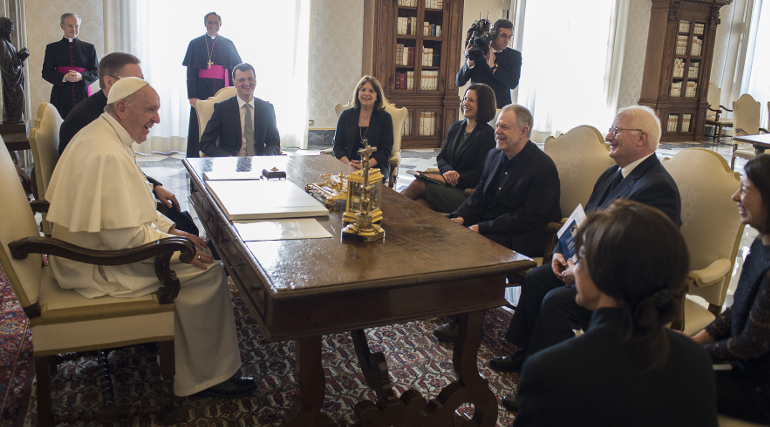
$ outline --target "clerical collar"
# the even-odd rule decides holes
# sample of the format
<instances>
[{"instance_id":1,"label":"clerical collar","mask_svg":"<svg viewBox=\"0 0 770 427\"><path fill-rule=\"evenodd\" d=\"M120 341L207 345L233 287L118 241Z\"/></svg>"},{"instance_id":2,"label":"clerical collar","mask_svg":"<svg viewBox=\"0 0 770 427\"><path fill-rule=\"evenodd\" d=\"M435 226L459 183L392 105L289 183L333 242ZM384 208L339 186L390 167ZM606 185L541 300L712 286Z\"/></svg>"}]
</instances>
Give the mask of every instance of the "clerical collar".
<instances>
[{"instance_id":1,"label":"clerical collar","mask_svg":"<svg viewBox=\"0 0 770 427\"><path fill-rule=\"evenodd\" d=\"M73 42L76 38L77 39L76 37L74 38L64 37L67 38L69 42Z\"/></svg>"},{"instance_id":2,"label":"clerical collar","mask_svg":"<svg viewBox=\"0 0 770 427\"><path fill-rule=\"evenodd\" d=\"M208 36L208 32L206 35L213 40L215 40L218 36L218 34L213 36L209 35Z\"/></svg>"}]
</instances>

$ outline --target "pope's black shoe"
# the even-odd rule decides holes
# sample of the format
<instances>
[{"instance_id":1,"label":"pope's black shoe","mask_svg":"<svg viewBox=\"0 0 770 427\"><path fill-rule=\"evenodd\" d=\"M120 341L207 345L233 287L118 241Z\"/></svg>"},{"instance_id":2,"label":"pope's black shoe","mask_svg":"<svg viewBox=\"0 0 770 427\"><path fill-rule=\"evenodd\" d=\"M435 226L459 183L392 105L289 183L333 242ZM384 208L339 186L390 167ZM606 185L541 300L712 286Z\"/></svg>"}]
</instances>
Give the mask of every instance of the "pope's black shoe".
<instances>
[{"instance_id":1,"label":"pope's black shoe","mask_svg":"<svg viewBox=\"0 0 770 427\"><path fill-rule=\"evenodd\" d=\"M233 377L217 385L211 387L198 393L198 396L204 397L223 398L234 398L246 396L254 392L257 388L257 382L251 377L245 377L234 375Z\"/></svg>"},{"instance_id":2,"label":"pope's black shoe","mask_svg":"<svg viewBox=\"0 0 770 427\"><path fill-rule=\"evenodd\" d=\"M526 358L526 350L519 349L510 356L504 356L494 357L490 359L489 366L494 370L500 372L519 372Z\"/></svg>"},{"instance_id":3,"label":"pope's black shoe","mask_svg":"<svg viewBox=\"0 0 770 427\"><path fill-rule=\"evenodd\" d=\"M502 403L505 408L509 411L516 412L518 412L519 408L516 395L514 394L510 394L512 395L507 395L503 397Z\"/></svg>"},{"instance_id":4,"label":"pope's black shoe","mask_svg":"<svg viewBox=\"0 0 770 427\"><path fill-rule=\"evenodd\" d=\"M454 342L457 340L459 332L459 327L456 318L454 318L446 323L436 328L433 332L434 336L440 341L447 342Z\"/></svg>"}]
</instances>

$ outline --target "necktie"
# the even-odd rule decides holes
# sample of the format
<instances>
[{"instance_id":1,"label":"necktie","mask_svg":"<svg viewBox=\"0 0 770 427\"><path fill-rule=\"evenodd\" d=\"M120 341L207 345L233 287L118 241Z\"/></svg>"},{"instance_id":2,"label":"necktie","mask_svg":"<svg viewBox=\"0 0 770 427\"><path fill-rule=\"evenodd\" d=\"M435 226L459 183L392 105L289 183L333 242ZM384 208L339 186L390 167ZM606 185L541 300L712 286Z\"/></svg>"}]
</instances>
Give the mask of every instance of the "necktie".
<instances>
[{"instance_id":1,"label":"necktie","mask_svg":"<svg viewBox=\"0 0 770 427\"><path fill-rule=\"evenodd\" d=\"M602 206L609 196L620 183L623 179L622 171L619 169L615 175L612 181L603 196L599 205Z\"/></svg>"},{"instance_id":2,"label":"necktie","mask_svg":"<svg viewBox=\"0 0 770 427\"><path fill-rule=\"evenodd\" d=\"M245 120L244 127L244 131L246 150L246 154L250 157L255 155L254 148L254 137L253 120L250 113L251 109L251 104L244 104L245 111L244 120Z\"/></svg>"}]
</instances>

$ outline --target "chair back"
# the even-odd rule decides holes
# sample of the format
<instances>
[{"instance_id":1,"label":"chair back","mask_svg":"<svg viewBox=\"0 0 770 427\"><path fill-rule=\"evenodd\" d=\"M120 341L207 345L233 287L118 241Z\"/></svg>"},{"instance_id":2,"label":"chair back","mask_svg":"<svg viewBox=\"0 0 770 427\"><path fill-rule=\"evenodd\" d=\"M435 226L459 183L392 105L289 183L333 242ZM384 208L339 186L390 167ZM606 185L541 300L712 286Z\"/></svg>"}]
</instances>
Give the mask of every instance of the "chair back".
<instances>
[{"instance_id":1,"label":"chair back","mask_svg":"<svg viewBox=\"0 0 770 427\"><path fill-rule=\"evenodd\" d=\"M721 90L716 84L710 83L708 87L707 96L707 102L709 107L713 110L720 110ZM715 111L707 110L705 115L708 117L713 117L717 114Z\"/></svg>"},{"instance_id":2,"label":"chair back","mask_svg":"<svg viewBox=\"0 0 770 427\"><path fill-rule=\"evenodd\" d=\"M40 200L44 200L49 182L58 159L59 130L63 120L60 116L57 109L50 103L44 103L40 105L34 127L29 130L29 141L33 156L35 167L34 167L37 188L36 199ZM51 226L47 221L43 221L43 228L44 234L51 235Z\"/></svg>"},{"instance_id":3,"label":"chair back","mask_svg":"<svg viewBox=\"0 0 770 427\"><path fill-rule=\"evenodd\" d=\"M556 138L550 137L545 141L544 152L549 155L556 165L559 176L561 188L560 204L563 216L568 217L580 202L585 208L598 178L606 169L615 164L614 160L609 157L609 148L600 132L592 126L583 125L574 128L568 132Z\"/></svg>"},{"instance_id":4,"label":"chair back","mask_svg":"<svg viewBox=\"0 0 770 427\"><path fill-rule=\"evenodd\" d=\"M402 130L404 122L408 115L407 107L397 108L386 99L384 99L384 110L391 115L393 126L393 147L391 155L391 159L395 159L399 165L401 157L400 154L402 135ZM397 166L395 170L391 170L391 174L397 174Z\"/></svg>"},{"instance_id":5,"label":"chair back","mask_svg":"<svg viewBox=\"0 0 770 427\"><path fill-rule=\"evenodd\" d=\"M732 171L724 158L713 151L700 148L689 148L678 153L672 158L663 160L663 164L678 186L681 199L681 215L682 225L680 229L685 239L690 256L690 270L695 271L708 267L717 260L725 260L730 263L730 268L726 270L726 275L709 286L699 287L690 287L689 294L701 296L710 303L721 307L724 301L732 273L744 226L741 222L735 204L730 198L740 184L740 175Z\"/></svg>"},{"instance_id":6,"label":"chair back","mask_svg":"<svg viewBox=\"0 0 770 427\"><path fill-rule=\"evenodd\" d=\"M38 303L42 269L42 256L38 254L32 254L23 260L14 259L8 247L9 243L28 237L39 237L39 232L34 219L34 215L15 169L13 162L5 144L0 142L0 199L4 205L0 212L0 259L0 265L5 273L20 304L25 309Z\"/></svg>"},{"instance_id":7,"label":"chair back","mask_svg":"<svg viewBox=\"0 0 770 427\"><path fill-rule=\"evenodd\" d=\"M199 130L199 135L203 135L207 124L213 113L215 103L231 98L237 95L237 91L235 87L226 87L221 89L213 96L204 100L198 99L195 104L195 109L198 120Z\"/></svg>"},{"instance_id":8,"label":"chair back","mask_svg":"<svg viewBox=\"0 0 770 427\"><path fill-rule=\"evenodd\" d=\"M338 104L335 106L335 110L337 117L339 117L342 111L346 109L350 108L354 106L354 104L352 100L348 100L345 104Z\"/></svg>"},{"instance_id":9,"label":"chair back","mask_svg":"<svg viewBox=\"0 0 770 427\"><path fill-rule=\"evenodd\" d=\"M754 99L750 94L743 94L738 100L733 102L734 131L736 135L742 134L747 135L752 135L759 134L760 122L760 103Z\"/></svg>"}]
</instances>

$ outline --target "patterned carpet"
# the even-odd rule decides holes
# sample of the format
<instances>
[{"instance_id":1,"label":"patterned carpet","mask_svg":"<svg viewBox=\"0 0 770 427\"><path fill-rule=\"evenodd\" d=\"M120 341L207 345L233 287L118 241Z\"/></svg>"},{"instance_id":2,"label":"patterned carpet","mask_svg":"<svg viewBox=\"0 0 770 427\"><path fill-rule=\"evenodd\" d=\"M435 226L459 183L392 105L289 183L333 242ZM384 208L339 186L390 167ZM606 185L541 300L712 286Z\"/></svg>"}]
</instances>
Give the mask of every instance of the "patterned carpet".
<instances>
[{"instance_id":1,"label":"patterned carpet","mask_svg":"<svg viewBox=\"0 0 770 427\"><path fill-rule=\"evenodd\" d=\"M250 397L229 400L193 397L177 399L177 404L186 412L188 421L181 426L278 426L283 413L295 399L298 384L294 369L294 342L268 343L235 290L231 287L243 362L242 373L256 377L259 383L259 390ZM371 350L386 352L392 380L399 395L412 386L428 398L435 397L441 388L453 381L451 346L439 345L430 332L446 319L431 319L366 330ZM0 392L2 399L1 427L37 426L34 374L28 321L15 298L5 277L0 269L0 294L3 312L0 322ZM322 354L326 379L326 398L322 410L338 420L350 423L356 422L352 407L359 400L376 398L367 387L359 368L351 338L347 333L324 336ZM160 384L154 344L122 348L112 351L109 357L118 403L150 404L160 397ZM54 406L64 413L99 406L101 399L100 366L95 357L62 363L53 382ZM489 311L485 319L486 336L479 352L478 367L499 399L512 390L519 381L516 374L499 375L485 365L491 356L508 353L512 347L501 339L510 319L510 313L500 308ZM153 415L120 424L126 426L153 426L159 424ZM498 426L511 426L514 417L500 406ZM79 423L75 425L99 425Z\"/></svg>"}]
</instances>

